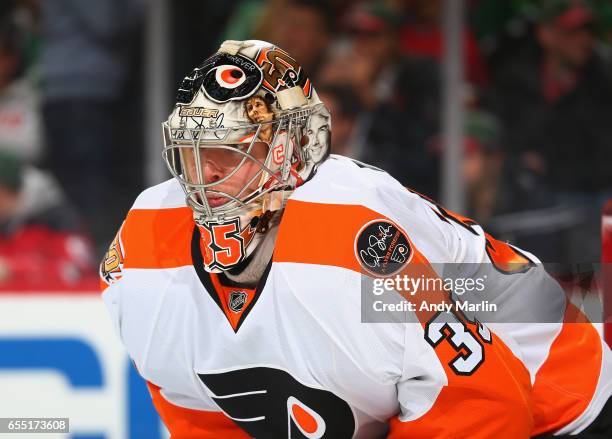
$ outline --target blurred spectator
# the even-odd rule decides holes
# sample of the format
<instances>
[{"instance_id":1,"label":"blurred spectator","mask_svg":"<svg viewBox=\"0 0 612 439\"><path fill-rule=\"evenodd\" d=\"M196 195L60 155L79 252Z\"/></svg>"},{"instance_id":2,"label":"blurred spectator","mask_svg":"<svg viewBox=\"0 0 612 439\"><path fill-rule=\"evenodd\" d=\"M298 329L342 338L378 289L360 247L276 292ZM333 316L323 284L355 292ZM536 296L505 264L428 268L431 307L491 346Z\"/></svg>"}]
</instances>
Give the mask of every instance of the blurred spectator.
<instances>
[{"instance_id":1,"label":"blurred spectator","mask_svg":"<svg viewBox=\"0 0 612 439\"><path fill-rule=\"evenodd\" d=\"M501 2L497 0L475 0L469 10L469 18L470 26L479 41L479 46L486 57L488 70L491 77L495 76L500 64L509 56L511 56L527 42L533 40L533 25L538 15L537 3L541 0L508 0Z\"/></svg>"},{"instance_id":2,"label":"blurred spectator","mask_svg":"<svg viewBox=\"0 0 612 439\"><path fill-rule=\"evenodd\" d=\"M612 133L612 81L610 66L597 54L593 28L596 19L587 1L571 0L546 0L543 4L541 19L536 31L538 46L530 50L524 50L515 57L508 59L496 79L497 92L496 107L507 128L507 143L522 152L529 152L533 168L545 174L557 193L566 192L594 193L612 189L612 178L610 167L612 160L612 149L609 144Z\"/></svg>"},{"instance_id":3,"label":"blurred spectator","mask_svg":"<svg viewBox=\"0 0 612 439\"><path fill-rule=\"evenodd\" d=\"M259 25L266 13L269 5L277 2L266 2L263 0L243 0L238 3L229 17L227 25L222 35L222 40L244 40L253 39Z\"/></svg>"},{"instance_id":4,"label":"blurred spectator","mask_svg":"<svg viewBox=\"0 0 612 439\"><path fill-rule=\"evenodd\" d=\"M268 8L269 12L263 19L255 33L256 38L274 42L285 50L300 63L309 76L315 77L323 60L331 39L333 30L333 11L328 0L288 0L281 3L275 8ZM275 6L275 2L271 2L271 6Z\"/></svg>"},{"instance_id":5,"label":"blurred spectator","mask_svg":"<svg viewBox=\"0 0 612 439\"><path fill-rule=\"evenodd\" d=\"M40 33L40 0L13 0L13 8L10 15L10 20L14 23L18 30L18 37L20 45L24 69L29 77L36 83L38 83L38 78L37 63L39 58L42 39Z\"/></svg>"},{"instance_id":6,"label":"blurred spectator","mask_svg":"<svg viewBox=\"0 0 612 439\"><path fill-rule=\"evenodd\" d=\"M579 260L580 250L575 249L572 242L572 231L584 223L585 213L579 208L556 206L551 190L540 176L530 170L526 164L507 154L502 141L502 128L498 119L489 112L474 110L466 114L464 147L461 171L466 188L467 207L466 215L472 218L498 239L508 241L536 254L545 262L566 262ZM442 146L437 138L431 143L431 151L439 155Z\"/></svg>"},{"instance_id":7,"label":"blurred spectator","mask_svg":"<svg viewBox=\"0 0 612 439\"><path fill-rule=\"evenodd\" d=\"M318 84L336 84L350 88L359 101L362 111L357 120L356 134L351 141L358 146L350 153L359 159L385 169L402 183L422 192L430 194L431 182L437 179L437 170L432 167L432 162L425 150L426 141L437 131L439 115L439 90L438 69L433 61L416 57L401 56L398 45L397 32L402 19L398 12L384 3L372 1L356 5L347 15L346 23L349 33L347 42L331 52L317 79Z\"/></svg>"},{"instance_id":8,"label":"blurred spectator","mask_svg":"<svg viewBox=\"0 0 612 439\"><path fill-rule=\"evenodd\" d=\"M496 117L489 113L482 111L470 111L467 115L465 129L464 153L462 165L462 174L466 187L469 215L480 223L487 224L494 216L507 213L540 208L553 205L553 201L549 191L539 177L528 169L521 163L507 157L501 143L502 136L500 124Z\"/></svg>"},{"instance_id":9,"label":"blurred spectator","mask_svg":"<svg viewBox=\"0 0 612 439\"><path fill-rule=\"evenodd\" d=\"M532 163L509 154L501 143L503 137L498 121L490 114L476 111L469 113L466 123L466 140L463 173L466 183L470 214L497 238L511 242L537 255L543 262L566 263L596 261L599 242L596 224L599 220L599 213L592 212L590 207L574 203L559 203L554 193L555 188L548 185L542 176L532 171Z\"/></svg>"},{"instance_id":10,"label":"blurred spectator","mask_svg":"<svg viewBox=\"0 0 612 439\"><path fill-rule=\"evenodd\" d=\"M48 145L48 163L67 195L86 216L94 237L99 241L110 241L114 225L109 219L116 207L109 208L109 203L113 201L113 192L119 189L111 179L114 166L124 166L123 157L118 151L139 147L130 143L122 144L117 132L115 114L120 111L121 97L128 74L129 60L125 49L131 48L131 29L141 16L141 0L99 0L86 2L77 0L41 1L42 23L44 43L41 61L41 72L44 88L44 102L43 113ZM129 126L141 117L133 114L132 118L124 119L121 129L128 133L139 125Z\"/></svg>"},{"instance_id":11,"label":"blurred spectator","mask_svg":"<svg viewBox=\"0 0 612 439\"><path fill-rule=\"evenodd\" d=\"M95 281L95 271L92 264L91 243L81 232L79 221L73 210L65 200L57 184L51 176L33 167L27 165L14 155L0 150L0 287L14 287L63 288L83 284L88 281Z\"/></svg>"},{"instance_id":12,"label":"blurred spectator","mask_svg":"<svg viewBox=\"0 0 612 439\"><path fill-rule=\"evenodd\" d=\"M172 40L169 44L171 49L173 81L172 90L176 89L188 72L203 61L205 54L215 52L223 40L240 40L253 38L253 30L268 7L265 5L278 2L278 0L249 0L212 2L199 0L181 0L168 3L171 14L169 25L171 30Z\"/></svg>"},{"instance_id":13,"label":"blurred spectator","mask_svg":"<svg viewBox=\"0 0 612 439\"><path fill-rule=\"evenodd\" d=\"M39 96L27 77L22 76L23 68L22 58L18 41L16 28L7 21L0 25L0 145L25 159L31 161L35 161L39 159L42 151L39 109Z\"/></svg>"},{"instance_id":14,"label":"blurred spectator","mask_svg":"<svg viewBox=\"0 0 612 439\"><path fill-rule=\"evenodd\" d=\"M358 151L356 151L356 141L355 139L357 120L360 110L359 104L350 87L341 85L324 85L317 85L317 92L321 100L330 111L333 122L333 133L331 137L331 153L354 157L358 156Z\"/></svg>"},{"instance_id":15,"label":"blurred spectator","mask_svg":"<svg viewBox=\"0 0 612 439\"><path fill-rule=\"evenodd\" d=\"M346 20L346 28L350 31L348 45L341 47L330 54L318 77L318 82L346 84L352 87L359 98L362 106L368 110L372 110L392 97L393 84L399 72L402 58L398 48L397 35L400 19L395 11L381 2L370 1L359 3L349 11Z\"/></svg>"},{"instance_id":16,"label":"blurred spectator","mask_svg":"<svg viewBox=\"0 0 612 439\"><path fill-rule=\"evenodd\" d=\"M329 0L247 0L240 2L234 10L224 33L224 39L240 40L245 39L259 39L272 42L285 50L298 60L310 77L316 76L318 68L323 60L334 30L334 2Z\"/></svg>"},{"instance_id":17,"label":"blurred spectator","mask_svg":"<svg viewBox=\"0 0 612 439\"><path fill-rule=\"evenodd\" d=\"M442 0L407 0L403 2L405 15L408 21L403 25L399 34L401 51L406 54L430 57L439 63L443 59L444 51L443 33L441 25L442 13ZM488 82L488 74L486 65L474 34L470 28L466 26L463 30L465 70L465 77L471 83L478 86L485 86Z\"/></svg>"},{"instance_id":18,"label":"blurred spectator","mask_svg":"<svg viewBox=\"0 0 612 439\"><path fill-rule=\"evenodd\" d=\"M434 67L417 60L406 60L403 71L393 82L393 99L377 107L375 111L370 113L365 146L362 160L386 170L402 184L432 197L437 197L437 186L439 178L439 168L427 150L427 142L438 129L439 88L437 71Z\"/></svg>"}]
</instances>

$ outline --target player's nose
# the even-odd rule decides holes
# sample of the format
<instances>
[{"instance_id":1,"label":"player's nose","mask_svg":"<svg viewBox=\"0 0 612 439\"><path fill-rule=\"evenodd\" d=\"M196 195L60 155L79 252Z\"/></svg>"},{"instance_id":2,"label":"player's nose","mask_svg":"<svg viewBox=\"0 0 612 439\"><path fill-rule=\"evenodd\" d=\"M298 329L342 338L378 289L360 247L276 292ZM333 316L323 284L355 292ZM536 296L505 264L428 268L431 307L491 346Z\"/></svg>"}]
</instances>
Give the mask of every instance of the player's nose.
<instances>
[{"instance_id":1,"label":"player's nose","mask_svg":"<svg viewBox=\"0 0 612 439\"><path fill-rule=\"evenodd\" d=\"M203 178L205 183L213 183L219 180L223 177L222 170L221 166L215 161L213 157L207 156L202 159Z\"/></svg>"}]
</instances>

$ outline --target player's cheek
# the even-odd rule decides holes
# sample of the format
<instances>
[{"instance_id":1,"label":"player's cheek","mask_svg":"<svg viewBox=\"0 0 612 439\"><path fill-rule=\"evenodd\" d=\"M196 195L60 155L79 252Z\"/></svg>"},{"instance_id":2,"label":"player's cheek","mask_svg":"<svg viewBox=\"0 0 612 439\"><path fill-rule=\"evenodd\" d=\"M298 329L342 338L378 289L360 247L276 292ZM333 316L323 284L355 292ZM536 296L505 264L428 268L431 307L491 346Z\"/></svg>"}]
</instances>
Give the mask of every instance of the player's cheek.
<instances>
[{"instance_id":1,"label":"player's cheek","mask_svg":"<svg viewBox=\"0 0 612 439\"><path fill-rule=\"evenodd\" d=\"M181 160L183 168L187 181L193 181L193 177L195 174L195 168L193 155L193 151L192 151L183 147L180 151Z\"/></svg>"},{"instance_id":2,"label":"player's cheek","mask_svg":"<svg viewBox=\"0 0 612 439\"><path fill-rule=\"evenodd\" d=\"M248 168L245 173L245 177L244 181L242 185L243 186L249 182L256 174L260 169L258 165L254 163L248 164ZM260 181L260 177L257 177L249 184L248 188L248 192L256 190Z\"/></svg>"}]
</instances>

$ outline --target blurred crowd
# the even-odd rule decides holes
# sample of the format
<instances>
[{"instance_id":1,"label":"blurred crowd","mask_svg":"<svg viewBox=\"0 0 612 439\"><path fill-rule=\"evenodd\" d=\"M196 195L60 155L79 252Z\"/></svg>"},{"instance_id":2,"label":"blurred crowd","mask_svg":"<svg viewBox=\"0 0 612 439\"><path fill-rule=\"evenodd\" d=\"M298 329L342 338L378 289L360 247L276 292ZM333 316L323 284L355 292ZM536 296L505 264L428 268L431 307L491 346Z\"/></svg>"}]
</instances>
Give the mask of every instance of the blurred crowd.
<instances>
[{"instance_id":1,"label":"blurred crowd","mask_svg":"<svg viewBox=\"0 0 612 439\"><path fill-rule=\"evenodd\" d=\"M95 278L95 263L113 236L135 195L144 188L143 96L152 91L143 89L144 31L147 12L146 0L4 0L0 5L0 285L17 282L39 285L77 285ZM605 199L612 196L612 2L605 0L467 0L463 32L465 135L461 172L466 185L467 213L500 239L509 240L549 262L595 262L599 260L599 211ZM224 39L262 39L274 42L300 61L332 115L332 151L384 168L405 185L438 200L440 196L440 162L444 151L441 132L441 71L444 61L443 0L248 0L229 2L174 0L169 3L172 88Z\"/></svg>"},{"instance_id":2,"label":"blurred crowd","mask_svg":"<svg viewBox=\"0 0 612 439\"><path fill-rule=\"evenodd\" d=\"M141 35L146 2L139 0L5 0L0 3L0 288L78 289L96 287L97 262L103 249L111 240L132 199L142 188L142 122L139 114L142 103Z\"/></svg>"}]
</instances>

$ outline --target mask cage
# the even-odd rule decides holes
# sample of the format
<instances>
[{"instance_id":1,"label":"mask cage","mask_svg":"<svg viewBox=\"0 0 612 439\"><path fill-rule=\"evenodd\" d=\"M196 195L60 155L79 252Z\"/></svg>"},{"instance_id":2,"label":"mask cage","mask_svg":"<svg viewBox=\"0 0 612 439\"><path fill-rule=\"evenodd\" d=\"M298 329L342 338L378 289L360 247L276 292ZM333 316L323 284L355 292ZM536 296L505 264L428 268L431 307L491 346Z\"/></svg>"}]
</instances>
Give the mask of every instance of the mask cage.
<instances>
[{"instance_id":1,"label":"mask cage","mask_svg":"<svg viewBox=\"0 0 612 439\"><path fill-rule=\"evenodd\" d=\"M225 128L207 128L200 126L189 128L183 123L178 127L171 127L167 121L162 124L164 144L162 154L169 171L179 182L186 196L186 202L202 221L219 221L260 207L264 196L272 191L284 189L293 189L296 183L291 174L292 167L297 171L304 162L304 154L300 143L303 137L303 132L311 113L311 109L302 109L285 115L279 119L258 124L249 124ZM240 157L237 163L230 172L214 182L205 183L204 168L200 151L213 150L226 150ZM248 162L255 163L259 169L248 180L236 194L230 194L214 188L232 178ZM193 152L197 176L196 181L190 181L187 175L185 163L185 153L187 149ZM264 162L253 156L253 149L258 142L266 143L268 148ZM273 164L274 145L285 144L284 158L281 164ZM220 206L211 207L206 196L224 197L229 201ZM258 180L255 189L249 189Z\"/></svg>"}]
</instances>

